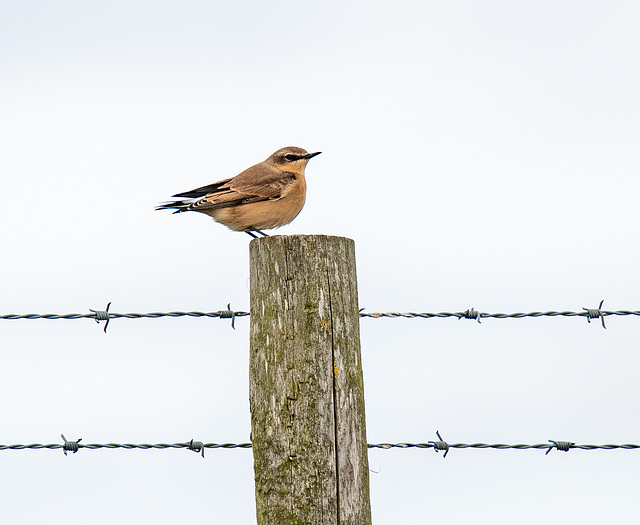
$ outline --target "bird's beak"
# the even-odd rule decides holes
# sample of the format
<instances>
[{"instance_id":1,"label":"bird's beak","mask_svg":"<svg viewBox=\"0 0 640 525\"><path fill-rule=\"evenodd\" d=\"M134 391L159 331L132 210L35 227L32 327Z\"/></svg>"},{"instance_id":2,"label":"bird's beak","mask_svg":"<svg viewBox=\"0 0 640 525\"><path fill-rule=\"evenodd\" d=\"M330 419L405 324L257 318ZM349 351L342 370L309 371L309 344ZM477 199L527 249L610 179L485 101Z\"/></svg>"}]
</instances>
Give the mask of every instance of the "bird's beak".
<instances>
[{"instance_id":1,"label":"bird's beak","mask_svg":"<svg viewBox=\"0 0 640 525\"><path fill-rule=\"evenodd\" d=\"M303 158L308 159L310 159L322 153L323 152L313 152L315 153L310 153L304 156Z\"/></svg>"}]
</instances>

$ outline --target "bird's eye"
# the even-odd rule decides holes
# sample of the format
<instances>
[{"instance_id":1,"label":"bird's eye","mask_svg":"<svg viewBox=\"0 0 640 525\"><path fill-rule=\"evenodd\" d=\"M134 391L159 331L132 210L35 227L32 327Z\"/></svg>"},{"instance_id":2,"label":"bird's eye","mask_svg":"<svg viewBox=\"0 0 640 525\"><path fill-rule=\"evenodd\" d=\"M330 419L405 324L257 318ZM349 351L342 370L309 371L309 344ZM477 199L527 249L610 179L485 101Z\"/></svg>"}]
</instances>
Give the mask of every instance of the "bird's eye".
<instances>
[{"instance_id":1,"label":"bird's eye","mask_svg":"<svg viewBox=\"0 0 640 525\"><path fill-rule=\"evenodd\" d=\"M283 157L288 161L293 161L298 160L298 156L293 154L287 154Z\"/></svg>"}]
</instances>

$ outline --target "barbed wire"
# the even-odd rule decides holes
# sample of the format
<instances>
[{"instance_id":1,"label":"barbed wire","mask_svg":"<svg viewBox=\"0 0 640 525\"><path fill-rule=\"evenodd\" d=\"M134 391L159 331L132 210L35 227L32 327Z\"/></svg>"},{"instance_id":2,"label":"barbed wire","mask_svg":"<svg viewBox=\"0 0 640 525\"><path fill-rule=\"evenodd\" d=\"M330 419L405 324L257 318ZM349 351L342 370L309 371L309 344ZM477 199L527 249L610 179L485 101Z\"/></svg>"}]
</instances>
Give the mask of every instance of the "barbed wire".
<instances>
[{"instance_id":1,"label":"barbed wire","mask_svg":"<svg viewBox=\"0 0 640 525\"><path fill-rule=\"evenodd\" d=\"M154 444L146 443L106 443L102 444L94 443L80 443L81 439L75 440L67 440L63 434L60 434L65 443L56 443L44 444L40 443L24 444L0 445L0 450L31 450L50 449L48 450L62 449L66 455L68 451L75 453L81 449L88 449L92 450L103 449L123 449L127 450L138 449L142 450L157 449L161 450L166 449L185 449L192 450L199 453L204 457L204 449L221 449L252 448L252 443L205 443L198 441L192 440L182 443L158 443Z\"/></svg>"},{"instance_id":2,"label":"barbed wire","mask_svg":"<svg viewBox=\"0 0 640 525\"><path fill-rule=\"evenodd\" d=\"M425 319L454 317L460 319L474 319L479 323L482 318L510 319L517 318L561 317L586 317L588 322L600 318L603 328L606 328L604 318L608 316L640 316L640 310L601 310L603 300L597 308L584 308L580 311L543 311L504 313L490 313L477 311L473 308L459 312L364 312L362 308L359 313L361 318L420 318ZM138 319L142 318L191 317L197 318L201 317L227 319L232 319L231 325L235 329L235 318L249 316L250 312L242 311L233 311L228 304L226 310L210 312L190 311L152 312L146 313L118 313L109 311L110 302L105 310L96 310L90 309L90 313L77 313L55 314L51 313L39 314L35 313L21 314L0 314L0 320L35 319L81 319L86 318L93 319L97 322L106 321L104 328L105 333L110 320L118 318Z\"/></svg>"},{"instance_id":3,"label":"barbed wire","mask_svg":"<svg viewBox=\"0 0 640 525\"><path fill-rule=\"evenodd\" d=\"M227 310L223 310L211 312L189 311L154 312L144 313L118 313L108 311L112 302L109 302L105 310L96 310L90 309L90 313L77 313L55 314L51 313L39 314L35 313L27 314L0 314L0 319L10 320L25 319L85 319L83 318L93 319L97 322L106 321L104 328L105 333L111 319L122 318L134 319L147 318L180 317L192 317L196 318L205 317L209 318L232 319L231 325L235 330L235 317L249 316L250 312L240 311L234 311L230 309L230 304L227 305Z\"/></svg>"},{"instance_id":4,"label":"barbed wire","mask_svg":"<svg viewBox=\"0 0 640 525\"><path fill-rule=\"evenodd\" d=\"M524 444L512 444L496 443L492 444L484 443L446 443L446 448L438 448L436 445L441 442L413 443L389 443L369 444L368 448L388 449L397 448L405 449L410 448L433 448L437 451L455 448L466 449L464 448L486 449L505 450L510 449L517 450L536 449L549 451L555 448L559 450L567 451L570 449L595 450L606 450L623 449L627 450L640 449L640 445L636 444L604 444L600 445L588 444L580 444L570 443L567 449L563 448L565 442L548 440L552 443Z\"/></svg>"},{"instance_id":5,"label":"barbed wire","mask_svg":"<svg viewBox=\"0 0 640 525\"><path fill-rule=\"evenodd\" d=\"M576 444L570 441L550 440L546 443L529 444L479 443L449 443L443 440L438 431L435 431L439 440L420 443L371 443L367 445L368 449L408 449L412 448L425 449L433 448L436 452L444 451L444 458L451 449L462 449L527 450L531 449L546 450L545 456L552 450L568 451L572 449L591 450L631 450L640 449L640 444ZM0 445L0 450L34 450L47 449L51 450L62 449L66 456L68 452L76 453L81 449L88 449L92 450L103 449L147 450L152 449L162 450L169 449L185 449L197 452L204 456L204 449L247 449L252 448L252 443L204 443L193 439L188 442L174 443L136 443L80 443L81 439L73 440L68 440L61 434L64 443L56 443L44 444L40 443L24 444Z\"/></svg>"},{"instance_id":6,"label":"barbed wire","mask_svg":"<svg viewBox=\"0 0 640 525\"><path fill-rule=\"evenodd\" d=\"M108 314L109 319L122 318L136 319L143 318L184 317L230 318L235 317L250 316L249 312L226 310L210 312L192 311L148 312L150 313L119 313L106 311L90 310L91 313L77 313L55 314L51 313L39 314L34 313L24 314L0 314L0 319L12 320L21 319L78 319L87 318L99 321L105 319L100 319L100 315L96 315L103 313Z\"/></svg>"},{"instance_id":7,"label":"barbed wire","mask_svg":"<svg viewBox=\"0 0 640 525\"><path fill-rule=\"evenodd\" d=\"M399 313L401 312L371 313L360 312L360 317L383 318L439 318L454 317L459 318L474 319L478 321L483 318L495 318L499 319L516 318L524 318L529 317L533 318L544 317L586 317L589 323L592 319L600 318L604 329L605 328L604 317L613 315L618 316L640 316L640 310L619 310L613 311L605 310L601 310L603 302L602 300L597 308L583 308L580 312L572 311L541 311L506 313L494 313L480 312L472 308L462 312L417 313L413 312Z\"/></svg>"}]
</instances>

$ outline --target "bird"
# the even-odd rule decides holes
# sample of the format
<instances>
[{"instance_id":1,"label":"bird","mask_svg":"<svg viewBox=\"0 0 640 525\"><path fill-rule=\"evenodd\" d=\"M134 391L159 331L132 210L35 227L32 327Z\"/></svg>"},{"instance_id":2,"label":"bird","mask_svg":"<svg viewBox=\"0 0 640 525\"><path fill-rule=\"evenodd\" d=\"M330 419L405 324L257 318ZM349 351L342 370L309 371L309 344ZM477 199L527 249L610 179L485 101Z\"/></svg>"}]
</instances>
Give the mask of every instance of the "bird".
<instances>
[{"instance_id":1,"label":"bird","mask_svg":"<svg viewBox=\"0 0 640 525\"><path fill-rule=\"evenodd\" d=\"M285 147L276 151L264 161L249 168L234 177L222 180L196 189L173 195L177 199L159 204L155 210L172 209L176 213L195 211L209 215L216 221L235 231L242 231L255 238L257 233L263 236L269 236L261 230L277 228L293 221L303 208L306 196L305 168L309 160L322 152L309 153L304 149L297 147Z\"/></svg>"}]
</instances>

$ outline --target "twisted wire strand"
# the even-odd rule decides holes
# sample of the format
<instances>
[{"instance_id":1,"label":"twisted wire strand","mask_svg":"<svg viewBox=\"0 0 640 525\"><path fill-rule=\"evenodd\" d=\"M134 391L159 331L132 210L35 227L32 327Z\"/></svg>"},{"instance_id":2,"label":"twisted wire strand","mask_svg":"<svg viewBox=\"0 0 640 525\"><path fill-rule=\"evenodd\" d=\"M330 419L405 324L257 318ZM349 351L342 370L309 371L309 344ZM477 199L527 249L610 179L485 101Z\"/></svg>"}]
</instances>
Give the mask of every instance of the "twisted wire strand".
<instances>
[{"instance_id":1,"label":"twisted wire strand","mask_svg":"<svg viewBox=\"0 0 640 525\"><path fill-rule=\"evenodd\" d=\"M585 317L592 319L594 314L590 311L577 312L573 311L544 311L505 313L495 313L479 312L472 310L460 312L360 312L360 318L443 318L454 317L460 319L492 318L503 319L509 318L544 317ZM147 318L180 317L192 317L197 318L204 317L225 319L225 318L249 316L250 312L242 311L236 311L225 310L212 312L190 311L152 312L144 313L126 313L108 312L109 319L124 318L132 319ZM10 320L25 319L80 319L85 318L103 320L107 319L98 310L91 313L73 313L57 314L51 313L39 314L35 313L19 314L0 314L0 319ZM602 310L599 316L640 316L640 310L620 310L614 311Z\"/></svg>"},{"instance_id":2,"label":"twisted wire strand","mask_svg":"<svg viewBox=\"0 0 640 525\"><path fill-rule=\"evenodd\" d=\"M506 450L510 449L517 450L537 449L542 450L549 450L555 448L559 448L555 442L553 443L523 444L509 444L497 443L493 444L483 443L447 443L449 449L454 448L464 449L468 448L479 449L485 449ZM622 449L629 450L640 449L640 445L636 444L604 444L600 445L588 444L571 444L568 449L597 450L607 450ZM373 449L386 449L399 448L403 449L414 448L437 448L434 442L429 443L390 443L368 444L368 448Z\"/></svg>"},{"instance_id":3,"label":"twisted wire strand","mask_svg":"<svg viewBox=\"0 0 640 525\"><path fill-rule=\"evenodd\" d=\"M552 441L545 443L530 444L478 443L447 443L443 441L439 442L409 443L404 442L396 443L371 443L367 445L369 449L408 449L413 448L442 450L442 444L446 444L448 448L463 449L470 448L474 449L515 450L535 449L548 451L552 449L564 450L561 445L568 442ZM194 443L200 446L200 442L165 443L150 444L146 443L106 443L102 444L94 443L82 443L78 441L74 442L78 449L123 449L127 450L138 449L142 450L157 449L161 450L168 449L183 449L194 450ZM614 450L618 449L629 450L640 449L640 444L579 444L569 443L566 449L597 450ZM47 444L34 443L24 444L0 445L0 450L15 450L64 449L66 444L56 443ZM202 447L206 449L235 449L240 448L245 449L252 448L252 443L202 443Z\"/></svg>"},{"instance_id":4,"label":"twisted wire strand","mask_svg":"<svg viewBox=\"0 0 640 525\"><path fill-rule=\"evenodd\" d=\"M413 312L374 312L370 313L360 310L359 316L363 318L434 318L455 317L459 320L463 318L476 320L479 324L482 318L498 318L549 317L560 316L571 317L575 316L586 317L589 323L594 319L600 318L602 326L606 330L605 317L611 315L631 315L640 316L640 311L623 310L613 311L601 311L603 300L597 308L583 308L581 312L563 311L500 313L492 313L480 312L472 308L462 312L417 313ZM109 312L110 301L105 310L98 310L90 309L91 313L45 314L0 314L0 319L12 320L19 319L68 319L91 318L97 322L106 321L103 329L106 334L110 320L116 318L127 318L131 319L146 318L177 317L204 317L226 319L231 319L231 327L235 330L235 317L249 316L250 312L240 311L232 311L229 303L226 310L211 312L201 312L195 311L185 312L181 311L138 313L125 313Z\"/></svg>"},{"instance_id":5,"label":"twisted wire strand","mask_svg":"<svg viewBox=\"0 0 640 525\"><path fill-rule=\"evenodd\" d=\"M108 312L109 319L122 318L136 319L143 318L182 317L191 317L230 318L229 311L221 311L210 312L188 311L155 312L143 313L124 313ZM49 313L43 314L0 314L0 319L14 320L17 319L77 319L86 318L104 320L101 316L99 318L95 312L82 314L78 313L56 314ZM232 313L234 317L239 317L248 316L250 312L238 311Z\"/></svg>"},{"instance_id":6,"label":"twisted wire strand","mask_svg":"<svg viewBox=\"0 0 640 525\"><path fill-rule=\"evenodd\" d=\"M569 317L582 317L593 318L588 311L577 312L571 311L536 311L532 312L500 313L473 312L480 318L494 318L503 319L507 318L544 317L554 317L558 316ZM475 319L476 317L470 317L468 312L450 312L426 313L407 312L403 313L399 312L361 312L359 317L380 318L445 318L449 317L464 318L471 318ZM602 317L614 315L619 316L640 316L640 310L627 310L609 311L603 310L599 313Z\"/></svg>"},{"instance_id":7,"label":"twisted wire strand","mask_svg":"<svg viewBox=\"0 0 640 525\"><path fill-rule=\"evenodd\" d=\"M77 449L89 449L93 450L100 449L125 449L129 450L136 449L146 450L151 449L168 449L170 448L179 449L183 448L193 450L193 442L177 443L158 443L154 444L142 443L137 444L131 443L107 443L103 444L91 443L82 443L76 442ZM34 443L32 444L22 444L0 445L0 450L15 450L64 449L65 444L56 443L46 444ZM251 448L251 443L202 443L203 448L219 449Z\"/></svg>"}]
</instances>

